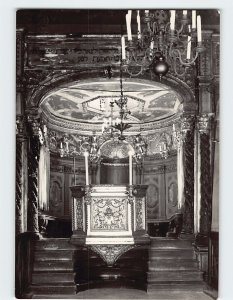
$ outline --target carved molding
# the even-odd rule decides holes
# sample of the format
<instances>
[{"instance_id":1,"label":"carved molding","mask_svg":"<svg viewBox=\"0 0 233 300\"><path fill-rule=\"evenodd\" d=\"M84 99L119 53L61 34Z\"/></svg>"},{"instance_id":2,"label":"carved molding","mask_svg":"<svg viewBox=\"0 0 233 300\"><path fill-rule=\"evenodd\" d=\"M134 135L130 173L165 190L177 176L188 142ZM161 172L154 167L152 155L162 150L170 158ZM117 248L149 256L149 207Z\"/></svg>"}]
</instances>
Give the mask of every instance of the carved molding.
<instances>
[{"instance_id":1,"label":"carved molding","mask_svg":"<svg viewBox=\"0 0 233 300\"><path fill-rule=\"evenodd\" d=\"M100 255L103 260L108 264L106 265L112 266L117 260L121 255L128 251L132 249L137 246L131 245L95 245L91 246L91 249Z\"/></svg>"}]
</instances>

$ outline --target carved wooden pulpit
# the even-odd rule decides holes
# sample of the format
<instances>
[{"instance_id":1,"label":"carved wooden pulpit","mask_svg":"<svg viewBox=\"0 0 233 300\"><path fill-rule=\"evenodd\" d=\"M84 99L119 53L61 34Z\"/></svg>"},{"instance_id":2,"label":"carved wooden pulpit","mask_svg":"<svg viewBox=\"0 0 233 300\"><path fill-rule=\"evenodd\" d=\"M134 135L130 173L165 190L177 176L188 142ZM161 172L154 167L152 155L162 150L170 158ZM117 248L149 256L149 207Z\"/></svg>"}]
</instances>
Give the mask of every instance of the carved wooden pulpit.
<instances>
[{"instance_id":1,"label":"carved wooden pulpit","mask_svg":"<svg viewBox=\"0 0 233 300\"><path fill-rule=\"evenodd\" d=\"M146 195L147 185L88 185L84 186L78 185L71 187L73 203L72 222L73 230L73 234L71 239L72 243L79 245L86 245L96 252L106 261L108 265L112 265L123 253L137 246L149 243L149 237L146 230Z\"/></svg>"}]
</instances>

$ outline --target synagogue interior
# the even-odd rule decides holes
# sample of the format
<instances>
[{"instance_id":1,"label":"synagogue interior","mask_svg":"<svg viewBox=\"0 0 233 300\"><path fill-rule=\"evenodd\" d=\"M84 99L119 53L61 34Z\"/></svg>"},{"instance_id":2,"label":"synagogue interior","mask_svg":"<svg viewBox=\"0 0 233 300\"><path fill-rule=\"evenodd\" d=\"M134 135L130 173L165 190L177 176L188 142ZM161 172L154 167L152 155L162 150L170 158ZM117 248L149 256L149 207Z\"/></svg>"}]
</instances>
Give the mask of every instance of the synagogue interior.
<instances>
[{"instance_id":1,"label":"synagogue interior","mask_svg":"<svg viewBox=\"0 0 233 300\"><path fill-rule=\"evenodd\" d=\"M17 11L16 24L16 131L15 266L15 294L18 299L77 298L88 290L95 300L102 289L110 288L117 293L123 288L143 294L140 299L156 299L155 295L168 291L173 299L184 299L174 297L176 293L190 293L190 299L208 299L208 293L218 293L219 203L219 94L220 16L217 10L165 10L155 8L150 10L135 10L23 9Z\"/></svg>"}]
</instances>

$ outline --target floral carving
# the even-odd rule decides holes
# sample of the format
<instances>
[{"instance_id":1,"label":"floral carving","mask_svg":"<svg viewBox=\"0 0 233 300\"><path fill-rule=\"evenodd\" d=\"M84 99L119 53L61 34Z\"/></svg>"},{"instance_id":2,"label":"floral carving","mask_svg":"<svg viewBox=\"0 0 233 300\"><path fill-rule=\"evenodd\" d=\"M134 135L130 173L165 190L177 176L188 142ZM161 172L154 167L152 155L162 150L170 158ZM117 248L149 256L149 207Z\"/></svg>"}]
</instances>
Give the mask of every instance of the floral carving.
<instances>
[{"instance_id":1,"label":"floral carving","mask_svg":"<svg viewBox=\"0 0 233 300\"><path fill-rule=\"evenodd\" d=\"M96 246L91 246L91 249L100 255L105 262L109 265L112 266L121 255L126 252L135 247L136 246L130 245L94 245Z\"/></svg>"},{"instance_id":2,"label":"floral carving","mask_svg":"<svg viewBox=\"0 0 233 300\"><path fill-rule=\"evenodd\" d=\"M92 211L91 216L91 220L92 230L117 230L115 231L123 230L127 230L127 198L124 199L120 198L92 198L91 209Z\"/></svg>"},{"instance_id":3,"label":"floral carving","mask_svg":"<svg viewBox=\"0 0 233 300\"><path fill-rule=\"evenodd\" d=\"M145 229L144 226L144 199L142 198L137 198L135 202L136 214L136 230L141 230Z\"/></svg>"}]
</instances>

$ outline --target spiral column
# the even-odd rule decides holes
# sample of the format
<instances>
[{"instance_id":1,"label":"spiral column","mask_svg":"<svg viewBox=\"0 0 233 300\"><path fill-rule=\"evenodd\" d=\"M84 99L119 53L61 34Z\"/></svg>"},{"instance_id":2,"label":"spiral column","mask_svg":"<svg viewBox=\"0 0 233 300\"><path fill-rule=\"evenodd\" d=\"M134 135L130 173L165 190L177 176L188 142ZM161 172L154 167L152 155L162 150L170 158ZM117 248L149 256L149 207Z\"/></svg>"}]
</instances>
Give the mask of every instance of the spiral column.
<instances>
[{"instance_id":1,"label":"spiral column","mask_svg":"<svg viewBox=\"0 0 233 300\"><path fill-rule=\"evenodd\" d=\"M28 225L28 231L33 232L31 233L39 234L38 213L38 177L39 155L40 151L39 132L39 120L33 116L29 115L28 118L28 122L29 142L28 165Z\"/></svg>"},{"instance_id":2,"label":"spiral column","mask_svg":"<svg viewBox=\"0 0 233 300\"><path fill-rule=\"evenodd\" d=\"M183 138L183 156L184 178L184 195L183 216L183 220L182 233L187 234L194 234L194 129L195 119L193 115L182 116L181 130Z\"/></svg>"},{"instance_id":3,"label":"spiral column","mask_svg":"<svg viewBox=\"0 0 233 300\"><path fill-rule=\"evenodd\" d=\"M210 135L211 115L205 114L198 117L198 126L200 146L200 183L199 181L200 187L200 200L199 223L199 232L196 237L197 244L207 245L208 241L208 237L211 230L212 208L212 199L211 190L212 192L211 183L211 164L210 141Z\"/></svg>"}]
</instances>

